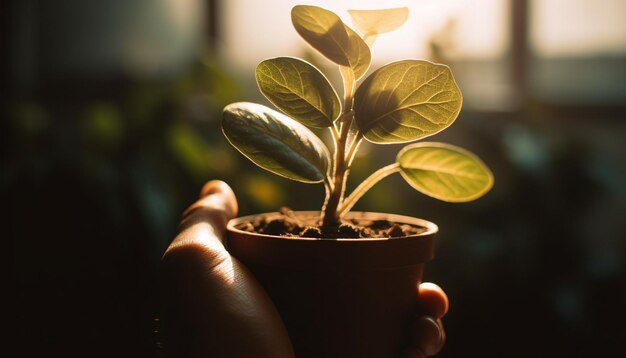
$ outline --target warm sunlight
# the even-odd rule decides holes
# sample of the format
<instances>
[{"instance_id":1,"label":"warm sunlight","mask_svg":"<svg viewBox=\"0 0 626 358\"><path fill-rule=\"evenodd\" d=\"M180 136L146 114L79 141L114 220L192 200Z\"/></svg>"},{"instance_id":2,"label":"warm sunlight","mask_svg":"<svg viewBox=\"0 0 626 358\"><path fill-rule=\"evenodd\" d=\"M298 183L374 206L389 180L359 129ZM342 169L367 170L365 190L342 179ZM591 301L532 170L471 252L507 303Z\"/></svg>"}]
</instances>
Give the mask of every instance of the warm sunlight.
<instances>
[{"instance_id":1,"label":"warm sunlight","mask_svg":"<svg viewBox=\"0 0 626 358\"><path fill-rule=\"evenodd\" d=\"M531 42L533 49L539 56L554 57L563 56L608 55L623 55L626 51L626 23L624 19L626 12L626 1L618 0L574 1L568 0L536 0L531 2Z\"/></svg>"},{"instance_id":2,"label":"warm sunlight","mask_svg":"<svg viewBox=\"0 0 626 358\"><path fill-rule=\"evenodd\" d=\"M398 58L430 58L429 41L434 38L444 42L450 47L449 55L458 57L485 58L499 57L507 51L508 41L507 23L509 11L509 1L487 0L476 2L465 0L433 0L411 1L402 0L384 1L343 1L317 0L306 3L327 8L335 12L347 23L351 24L347 9L374 9L400 7L409 7L409 20L397 31L381 35L382 41L377 41L372 48L374 63L382 64ZM224 5L224 42L226 55L238 68L250 68L264 58L280 55L300 56L307 45L302 41L292 27L289 14L292 7L302 1L294 0L280 0L269 3L242 0L230 1Z\"/></svg>"}]
</instances>

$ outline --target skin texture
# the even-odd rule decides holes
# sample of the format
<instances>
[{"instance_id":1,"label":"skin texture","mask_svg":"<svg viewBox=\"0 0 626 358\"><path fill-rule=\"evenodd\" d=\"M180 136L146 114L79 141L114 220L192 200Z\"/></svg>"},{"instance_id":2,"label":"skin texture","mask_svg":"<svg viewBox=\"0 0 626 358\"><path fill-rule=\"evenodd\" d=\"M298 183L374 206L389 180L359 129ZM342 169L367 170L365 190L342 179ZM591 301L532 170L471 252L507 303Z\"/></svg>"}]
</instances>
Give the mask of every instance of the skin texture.
<instances>
[{"instance_id":1,"label":"skin texture","mask_svg":"<svg viewBox=\"0 0 626 358\"><path fill-rule=\"evenodd\" d=\"M162 293L162 309L161 313L163 345L167 357L294 357L286 329L271 300L243 264L229 254L223 245L226 223L237 215L237 203L233 192L226 183L219 181L209 181L202 189L199 200L190 206L183 214L177 236L163 255L161 263ZM411 332L413 345L404 352L404 357L425 357L437 354L445 344L445 335L441 321L448 308L448 297L436 284L423 283L416 290L416 300L419 294L419 309Z\"/></svg>"}]
</instances>

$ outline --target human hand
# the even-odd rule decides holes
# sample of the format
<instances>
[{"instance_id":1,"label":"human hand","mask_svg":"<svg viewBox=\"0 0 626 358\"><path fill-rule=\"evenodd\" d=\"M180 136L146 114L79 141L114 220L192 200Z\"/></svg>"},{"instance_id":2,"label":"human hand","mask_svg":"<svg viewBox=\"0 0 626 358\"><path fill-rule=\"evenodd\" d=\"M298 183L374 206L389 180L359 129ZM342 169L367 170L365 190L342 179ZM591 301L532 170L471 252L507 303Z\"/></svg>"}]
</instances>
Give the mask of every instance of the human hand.
<instances>
[{"instance_id":1,"label":"human hand","mask_svg":"<svg viewBox=\"0 0 626 358\"><path fill-rule=\"evenodd\" d=\"M228 253L223 244L227 221L237 215L237 203L233 192L226 183L219 181L209 181L202 189L199 200L190 206L183 214L179 228L180 232L165 252L161 261L162 297L161 327L164 349L167 356L178 357L294 357L293 350L283 323L275 307L263 289L242 263ZM405 351L405 357L424 357L438 353L446 341L441 318L447 311L448 301L444 292L434 284L424 283L418 288L419 316L415 320L412 335L412 346Z\"/></svg>"}]
</instances>

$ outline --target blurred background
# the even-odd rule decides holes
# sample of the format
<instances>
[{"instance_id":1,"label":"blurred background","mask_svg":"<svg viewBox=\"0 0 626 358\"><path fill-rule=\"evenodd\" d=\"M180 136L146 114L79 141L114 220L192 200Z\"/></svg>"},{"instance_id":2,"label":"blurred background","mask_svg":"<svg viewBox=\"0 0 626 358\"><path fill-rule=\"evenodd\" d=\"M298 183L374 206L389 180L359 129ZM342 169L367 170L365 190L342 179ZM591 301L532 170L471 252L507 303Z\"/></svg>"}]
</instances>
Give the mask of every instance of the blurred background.
<instances>
[{"instance_id":1,"label":"blurred background","mask_svg":"<svg viewBox=\"0 0 626 358\"><path fill-rule=\"evenodd\" d=\"M283 205L296 209L319 209L324 189L283 179L258 169L230 147L220 132L221 109L230 102L246 100L263 102L254 81L255 64L268 57L298 55L318 65L340 90L338 71L299 39L290 22L290 9L298 1L204 0L21 1L7 2L1 12L4 40L1 136L2 156L2 199L7 213L2 237L9 254L12 281L9 330L20 357L62 352L64 356L155 357L154 319L158 316L158 262L175 233L179 215L195 198L204 181L225 179L238 195L241 215L274 210ZM307 1L336 11L349 23L346 10L410 6L410 19L399 31L379 36L373 48L373 69L398 58L423 58L450 65L464 94L464 108L455 125L432 139L466 147L480 156L495 172L496 186L485 198L469 204L446 204L414 192L398 175L384 180L361 200L355 210L390 212L426 218L440 225L435 260L426 267L426 279L439 283L450 295L451 307L445 322L449 340L440 357L616 357L626 353L626 118L626 4L623 0L389 0L381 1ZM348 187L353 187L375 169L392 162L401 146L362 145Z\"/></svg>"}]
</instances>

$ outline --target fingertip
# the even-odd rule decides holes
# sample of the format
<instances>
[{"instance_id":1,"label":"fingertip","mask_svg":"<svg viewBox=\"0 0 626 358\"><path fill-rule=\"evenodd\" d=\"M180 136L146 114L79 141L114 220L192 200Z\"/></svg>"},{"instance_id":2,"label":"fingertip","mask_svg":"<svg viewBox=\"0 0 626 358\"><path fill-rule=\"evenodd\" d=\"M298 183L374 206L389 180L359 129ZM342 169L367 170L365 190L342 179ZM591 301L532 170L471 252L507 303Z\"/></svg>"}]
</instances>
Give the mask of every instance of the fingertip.
<instances>
[{"instance_id":1,"label":"fingertip","mask_svg":"<svg viewBox=\"0 0 626 358\"><path fill-rule=\"evenodd\" d=\"M237 216L238 209L238 205L234 194L231 188L224 182L217 180L206 182L201 191L201 197L184 211L181 216L181 221L179 225L180 232L195 223L210 221L219 228L223 229L229 220Z\"/></svg>"},{"instance_id":2,"label":"fingertip","mask_svg":"<svg viewBox=\"0 0 626 358\"><path fill-rule=\"evenodd\" d=\"M228 219L231 219L237 216L238 210L238 206L235 194L231 188L226 182L219 180L212 180L205 183L200 192L200 200L201 200L211 195L216 194L221 195L223 199L227 212Z\"/></svg>"},{"instance_id":3,"label":"fingertip","mask_svg":"<svg viewBox=\"0 0 626 358\"><path fill-rule=\"evenodd\" d=\"M441 287L433 283L427 282L419 284L418 291L418 295L419 309L421 314L428 315L438 319L442 317L447 313L449 306L449 301L447 296Z\"/></svg>"},{"instance_id":4,"label":"fingertip","mask_svg":"<svg viewBox=\"0 0 626 358\"><path fill-rule=\"evenodd\" d=\"M232 194L232 190L228 184L223 181L219 180L210 180L204 184L200 192L200 199L214 193L224 193L231 192Z\"/></svg>"}]
</instances>

